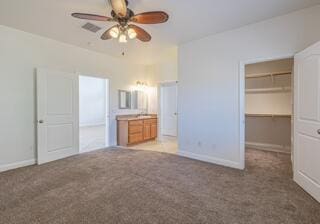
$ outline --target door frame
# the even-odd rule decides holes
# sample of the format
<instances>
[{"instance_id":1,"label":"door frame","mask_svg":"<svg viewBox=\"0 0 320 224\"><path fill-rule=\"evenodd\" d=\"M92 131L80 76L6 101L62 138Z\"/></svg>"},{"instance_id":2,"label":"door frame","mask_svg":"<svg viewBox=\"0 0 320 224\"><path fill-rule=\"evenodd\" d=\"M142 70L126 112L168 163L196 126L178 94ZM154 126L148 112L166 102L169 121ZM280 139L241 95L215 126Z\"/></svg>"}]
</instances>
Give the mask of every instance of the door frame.
<instances>
[{"instance_id":1,"label":"door frame","mask_svg":"<svg viewBox=\"0 0 320 224\"><path fill-rule=\"evenodd\" d=\"M239 167L241 169L245 169L245 164L246 166L245 159L245 126L246 128L245 121L245 112L246 114L245 107L246 103L245 84L245 67L246 65L258 63L278 60L292 58L294 58L295 54L287 54L289 55L285 55L263 58L259 58L240 61L239 66L239 153L240 157L239 162L240 160ZM292 152L291 155L291 159L293 163L293 158L294 154ZM292 117L294 120L294 109L292 112ZM293 78L293 87L294 85L295 80ZM294 88L292 88L292 93L294 93ZM295 129L293 125L292 130Z\"/></svg>"},{"instance_id":2,"label":"door frame","mask_svg":"<svg viewBox=\"0 0 320 224\"><path fill-rule=\"evenodd\" d=\"M159 113L158 120L158 133L160 133L161 138L162 136L162 99L161 88L166 86L175 85L173 84L178 85L179 82L176 80L172 80L174 81L168 81L160 82L158 83L157 92L159 93L158 96L158 115ZM179 133L178 126L178 120L180 119L177 119L177 138L178 136L178 131ZM177 104L178 102L178 88L177 90ZM178 115L178 112L177 113Z\"/></svg>"}]
</instances>

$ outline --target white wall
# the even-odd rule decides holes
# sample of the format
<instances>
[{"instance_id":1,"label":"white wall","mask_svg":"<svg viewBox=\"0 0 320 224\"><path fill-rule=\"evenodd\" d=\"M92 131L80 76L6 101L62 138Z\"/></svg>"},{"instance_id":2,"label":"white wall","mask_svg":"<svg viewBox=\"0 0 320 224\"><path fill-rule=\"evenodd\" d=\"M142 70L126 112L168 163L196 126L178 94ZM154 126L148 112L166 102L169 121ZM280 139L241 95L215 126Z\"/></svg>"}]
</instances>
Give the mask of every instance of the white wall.
<instances>
[{"instance_id":1,"label":"white wall","mask_svg":"<svg viewBox=\"0 0 320 224\"><path fill-rule=\"evenodd\" d=\"M180 154L191 157L238 168L243 168L240 146L239 79L239 72L240 62L262 58L280 57L295 54L320 39L320 6L318 6L251 25L184 44L179 47L179 100L178 104L179 116L179 146Z\"/></svg>"},{"instance_id":2,"label":"white wall","mask_svg":"<svg viewBox=\"0 0 320 224\"><path fill-rule=\"evenodd\" d=\"M292 95L291 92L276 92L271 94L269 93L250 93L246 94L246 113L251 114L264 114L285 115L291 115L292 111L292 107L291 103L292 99Z\"/></svg>"},{"instance_id":3,"label":"white wall","mask_svg":"<svg viewBox=\"0 0 320 224\"><path fill-rule=\"evenodd\" d=\"M177 81L178 79L178 49L176 48L171 48L162 53L161 60L159 60L156 64L152 66L154 70L152 71L154 72L156 76L158 81L162 82L171 81Z\"/></svg>"},{"instance_id":4,"label":"white wall","mask_svg":"<svg viewBox=\"0 0 320 224\"><path fill-rule=\"evenodd\" d=\"M85 126L104 125L106 117L106 80L104 79L86 76L80 76L79 79L79 120L80 126Z\"/></svg>"},{"instance_id":5,"label":"white wall","mask_svg":"<svg viewBox=\"0 0 320 224\"><path fill-rule=\"evenodd\" d=\"M92 74L110 80L110 116L111 122L110 145L116 145L116 123L115 118L116 114L136 113L139 111L118 110L118 89L131 89L137 80L153 83L154 75L149 73L145 66L126 63L120 59L97 53L49 39L20 31L3 26L0 26L0 103L1 107L0 114L0 170L25 164L35 159L35 69L39 67L55 70L59 70L69 72L76 72L79 74Z\"/></svg>"},{"instance_id":6,"label":"white wall","mask_svg":"<svg viewBox=\"0 0 320 224\"><path fill-rule=\"evenodd\" d=\"M169 82L178 80L178 49L176 48L170 48L161 53L160 59L158 60L156 64L148 66L147 69L149 73L154 75L154 82L150 84L152 84L152 86L156 86L159 88L150 88L149 91L149 112L152 113L160 113L159 108L159 94L160 96L159 90L160 92L159 85L160 83Z\"/></svg>"},{"instance_id":7,"label":"white wall","mask_svg":"<svg viewBox=\"0 0 320 224\"><path fill-rule=\"evenodd\" d=\"M247 148L252 148L289 153L291 152L291 117L273 117L275 118L267 117L246 117L246 142Z\"/></svg>"}]
</instances>

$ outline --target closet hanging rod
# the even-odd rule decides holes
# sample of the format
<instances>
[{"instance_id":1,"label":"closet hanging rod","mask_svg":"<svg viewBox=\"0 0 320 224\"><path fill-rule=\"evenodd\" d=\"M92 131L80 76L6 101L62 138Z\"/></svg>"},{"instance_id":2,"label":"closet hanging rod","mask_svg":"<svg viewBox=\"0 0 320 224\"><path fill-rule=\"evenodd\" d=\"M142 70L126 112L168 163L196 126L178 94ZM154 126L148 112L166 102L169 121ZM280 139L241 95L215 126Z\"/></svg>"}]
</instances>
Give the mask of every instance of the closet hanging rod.
<instances>
[{"instance_id":1,"label":"closet hanging rod","mask_svg":"<svg viewBox=\"0 0 320 224\"><path fill-rule=\"evenodd\" d=\"M245 92L248 93L265 93L269 92L273 93L280 92L289 92L293 89L290 87L276 87L274 88L267 88L251 89L246 89Z\"/></svg>"},{"instance_id":2,"label":"closet hanging rod","mask_svg":"<svg viewBox=\"0 0 320 224\"><path fill-rule=\"evenodd\" d=\"M285 117L289 118L293 115L287 114L246 114L246 117L273 117L271 118L278 117Z\"/></svg>"},{"instance_id":3,"label":"closet hanging rod","mask_svg":"<svg viewBox=\"0 0 320 224\"><path fill-rule=\"evenodd\" d=\"M282 72L266 73L254 74L250 74L246 75L246 78L254 78L269 77L278 76L287 75L291 75L292 73L292 71L284 71Z\"/></svg>"}]
</instances>

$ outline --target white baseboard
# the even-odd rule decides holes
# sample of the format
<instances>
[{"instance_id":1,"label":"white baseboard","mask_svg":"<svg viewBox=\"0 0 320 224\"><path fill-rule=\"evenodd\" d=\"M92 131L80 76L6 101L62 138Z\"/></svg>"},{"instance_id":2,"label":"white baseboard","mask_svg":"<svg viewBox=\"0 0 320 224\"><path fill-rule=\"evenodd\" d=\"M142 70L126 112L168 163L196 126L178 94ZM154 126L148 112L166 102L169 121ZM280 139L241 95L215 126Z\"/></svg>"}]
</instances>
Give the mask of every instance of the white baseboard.
<instances>
[{"instance_id":1,"label":"white baseboard","mask_svg":"<svg viewBox=\"0 0 320 224\"><path fill-rule=\"evenodd\" d=\"M107 124L103 122L99 123L101 122L97 123L91 123L81 124L79 125L80 129L82 127L89 127L100 126L104 126Z\"/></svg>"},{"instance_id":2,"label":"white baseboard","mask_svg":"<svg viewBox=\"0 0 320 224\"><path fill-rule=\"evenodd\" d=\"M275 152L277 152L289 154L291 153L291 148L290 146L286 146L273 144L260 143L254 142L245 142L246 148L250 148L260 150Z\"/></svg>"},{"instance_id":3,"label":"white baseboard","mask_svg":"<svg viewBox=\"0 0 320 224\"><path fill-rule=\"evenodd\" d=\"M0 172L2 172L14 169L23 167L32 165L36 164L36 160L34 159L30 159L32 160L27 160L13 163L9 164L0 165Z\"/></svg>"},{"instance_id":4,"label":"white baseboard","mask_svg":"<svg viewBox=\"0 0 320 224\"><path fill-rule=\"evenodd\" d=\"M178 155L192 159L198 160L202 161L219 165L233 168L238 169L244 169L244 167L239 163L233 161L221 159L220 158L212 157L204 155L197 154L182 150L178 150Z\"/></svg>"}]
</instances>

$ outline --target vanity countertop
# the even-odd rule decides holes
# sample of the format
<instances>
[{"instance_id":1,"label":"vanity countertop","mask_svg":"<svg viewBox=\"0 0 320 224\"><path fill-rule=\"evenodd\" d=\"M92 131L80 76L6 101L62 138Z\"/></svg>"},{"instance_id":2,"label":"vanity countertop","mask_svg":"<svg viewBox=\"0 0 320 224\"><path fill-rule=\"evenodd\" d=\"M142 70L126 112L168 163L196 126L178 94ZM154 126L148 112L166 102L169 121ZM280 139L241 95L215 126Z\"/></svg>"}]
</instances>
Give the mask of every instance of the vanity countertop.
<instances>
[{"instance_id":1,"label":"vanity countertop","mask_svg":"<svg viewBox=\"0 0 320 224\"><path fill-rule=\"evenodd\" d=\"M116 116L116 120L121 121L127 121L138 120L153 119L157 118L157 115L156 114L140 115L135 114L133 115L120 115Z\"/></svg>"}]
</instances>

